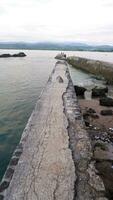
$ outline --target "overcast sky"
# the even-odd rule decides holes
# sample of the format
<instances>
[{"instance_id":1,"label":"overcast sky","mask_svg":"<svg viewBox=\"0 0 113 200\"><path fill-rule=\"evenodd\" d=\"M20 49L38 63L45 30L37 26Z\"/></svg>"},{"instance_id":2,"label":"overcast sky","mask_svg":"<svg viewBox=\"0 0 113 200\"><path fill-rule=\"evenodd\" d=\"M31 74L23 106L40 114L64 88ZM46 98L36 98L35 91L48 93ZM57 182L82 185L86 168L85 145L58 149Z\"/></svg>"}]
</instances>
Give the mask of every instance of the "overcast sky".
<instances>
[{"instance_id":1,"label":"overcast sky","mask_svg":"<svg viewBox=\"0 0 113 200\"><path fill-rule=\"evenodd\" d=\"M0 0L0 41L22 41L26 42L49 41L70 41L90 43L103 44L113 44L113 0Z\"/></svg>"}]
</instances>

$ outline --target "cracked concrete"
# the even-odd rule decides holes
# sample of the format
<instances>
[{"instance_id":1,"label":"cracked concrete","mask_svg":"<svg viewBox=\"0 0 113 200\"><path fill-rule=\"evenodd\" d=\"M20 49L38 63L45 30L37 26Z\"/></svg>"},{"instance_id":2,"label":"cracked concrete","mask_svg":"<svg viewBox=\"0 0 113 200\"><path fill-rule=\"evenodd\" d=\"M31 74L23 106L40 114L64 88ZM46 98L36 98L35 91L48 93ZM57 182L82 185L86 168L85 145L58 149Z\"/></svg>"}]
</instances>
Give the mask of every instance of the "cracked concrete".
<instances>
[{"instance_id":1,"label":"cracked concrete","mask_svg":"<svg viewBox=\"0 0 113 200\"><path fill-rule=\"evenodd\" d=\"M43 92L37 104L35 109L22 137L21 142L23 146L23 151L20 158L15 170L12 180L9 187L5 192L5 200L69 200L73 200L74 192L74 184L76 177L75 173L75 169L71 151L69 148L69 138L67 129L68 123L65 115L63 112L63 104L62 97L68 85L68 80L65 74L66 68L65 64L61 63L63 64L56 65L55 69L50 77L46 87Z\"/></svg>"},{"instance_id":2,"label":"cracked concrete","mask_svg":"<svg viewBox=\"0 0 113 200\"><path fill-rule=\"evenodd\" d=\"M0 187L0 199L9 200L97 200L101 199L105 200L105 189L101 178L98 176L94 166L94 162L92 162L92 153L90 141L87 133L84 128L84 124L72 82L69 74L68 65L65 61L58 61L49 79L47 84L42 93L32 114L24 131L19 145L15 152L9 165ZM7 173L8 170L13 172L14 174ZM14 160L16 155L18 159ZM7 179L9 175L10 179ZM13 166L10 164L13 163Z\"/></svg>"}]
</instances>

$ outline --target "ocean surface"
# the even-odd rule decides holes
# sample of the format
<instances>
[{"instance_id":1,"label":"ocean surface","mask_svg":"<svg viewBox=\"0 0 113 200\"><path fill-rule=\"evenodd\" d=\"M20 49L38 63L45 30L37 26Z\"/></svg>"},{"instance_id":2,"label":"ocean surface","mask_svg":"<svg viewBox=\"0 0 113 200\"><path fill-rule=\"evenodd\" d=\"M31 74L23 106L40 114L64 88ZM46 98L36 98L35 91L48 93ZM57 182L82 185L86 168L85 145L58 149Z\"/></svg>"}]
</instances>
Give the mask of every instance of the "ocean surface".
<instances>
[{"instance_id":1,"label":"ocean surface","mask_svg":"<svg viewBox=\"0 0 113 200\"><path fill-rule=\"evenodd\" d=\"M0 181L6 169L12 154L14 150L19 142L21 135L26 124L30 116L40 94L47 81L56 61L54 58L59 51L52 51L24 50L27 56L23 58L0 58ZM72 67L70 67L71 74L74 84L89 86L96 85L101 83L95 79L92 75L84 73L79 70L77 70ZM88 52L66 52L67 56L73 55L106 61L113 63L113 53ZM17 53L21 50L0 50L0 54L7 53Z\"/></svg>"}]
</instances>

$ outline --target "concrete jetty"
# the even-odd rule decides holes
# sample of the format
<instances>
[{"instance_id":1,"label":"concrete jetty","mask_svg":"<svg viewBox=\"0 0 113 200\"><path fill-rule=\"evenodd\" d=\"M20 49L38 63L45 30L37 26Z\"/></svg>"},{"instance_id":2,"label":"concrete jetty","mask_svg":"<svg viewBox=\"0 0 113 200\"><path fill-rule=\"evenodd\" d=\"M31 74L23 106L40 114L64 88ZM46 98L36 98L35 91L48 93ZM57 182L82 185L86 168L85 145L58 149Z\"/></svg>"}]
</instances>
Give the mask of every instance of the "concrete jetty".
<instances>
[{"instance_id":1,"label":"concrete jetty","mask_svg":"<svg viewBox=\"0 0 113 200\"><path fill-rule=\"evenodd\" d=\"M67 59L66 59L68 63L75 67L75 68L80 69L89 73L93 74L97 76L104 77L104 78L108 84L113 84L113 63L106 62L97 60L93 60L80 57L74 56L69 56L71 57L67 57Z\"/></svg>"},{"instance_id":2,"label":"concrete jetty","mask_svg":"<svg viewBox=\"0 0 113 200\"><path fill-rule=\"evenodd\" d=\"M92 157L92 153L91 146L88 134L84 128L84 124L70 75L67 62L63 61L58 61L56 64L42 93L23 133L20 143L14 153L0 186L0 199L9 200L81 200L105 200L105 189L102 180L97 174Z\"/></svg>"}]
</instances>

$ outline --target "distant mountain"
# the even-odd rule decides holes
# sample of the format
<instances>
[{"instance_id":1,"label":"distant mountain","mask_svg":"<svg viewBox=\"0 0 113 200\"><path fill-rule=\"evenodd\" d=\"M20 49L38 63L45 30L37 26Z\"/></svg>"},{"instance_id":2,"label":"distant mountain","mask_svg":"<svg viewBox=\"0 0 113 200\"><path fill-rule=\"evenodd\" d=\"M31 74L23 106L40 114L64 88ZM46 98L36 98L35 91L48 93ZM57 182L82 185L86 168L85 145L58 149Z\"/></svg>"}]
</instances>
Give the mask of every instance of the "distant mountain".
<instances>
[{"instance_id":1,"label":"distant mountain","mask_svg":"<svg viewBox=\"0 0 113 200\"><path fill-rule=\"evenodd\" d=\"M49 42L43 42L33 43L15 42L0 42L0 49L21 49L38 50L55 50L66 51L64 50L71 51L92 51L109 52L113 52L113 46L107 45L102 45L98 46L90 45L82 43L68 42L61 43Z\"/></svg>"}]
</instances>

